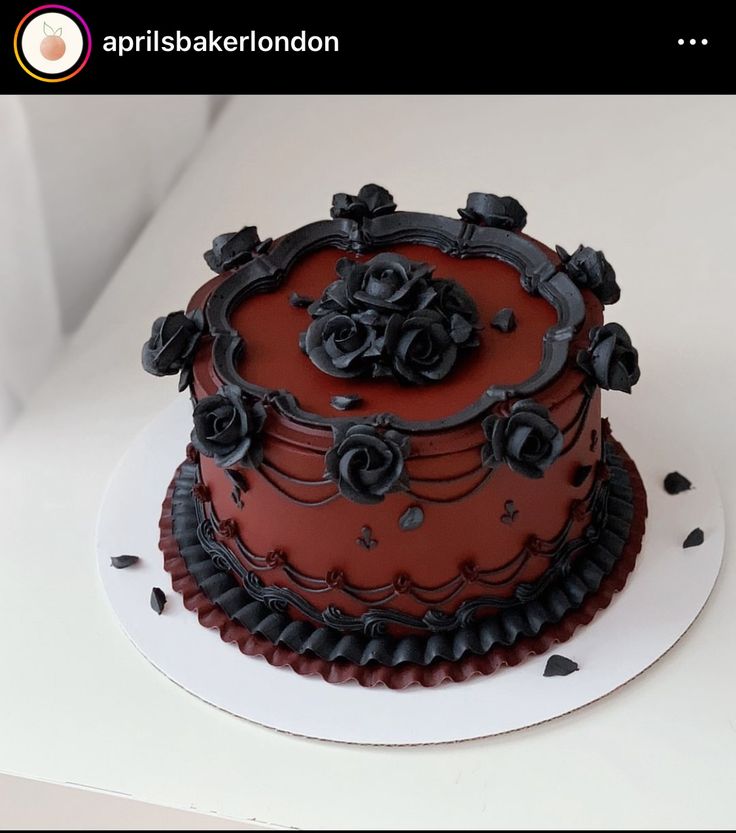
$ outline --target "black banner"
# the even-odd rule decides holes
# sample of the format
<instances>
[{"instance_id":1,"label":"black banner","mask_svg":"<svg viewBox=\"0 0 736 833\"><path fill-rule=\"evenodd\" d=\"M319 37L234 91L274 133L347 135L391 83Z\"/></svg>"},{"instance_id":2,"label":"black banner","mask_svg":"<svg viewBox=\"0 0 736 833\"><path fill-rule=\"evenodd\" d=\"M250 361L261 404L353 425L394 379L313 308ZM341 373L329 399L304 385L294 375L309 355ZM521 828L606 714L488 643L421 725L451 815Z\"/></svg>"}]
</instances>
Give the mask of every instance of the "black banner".
<instances>
[{"instance_id":1,"label":"black banner","mask_svg":"<svg viewBox=\"0 0 736 833\"><path fill-rule=\"evenodd\" d=\"M104 4L87 0L68 0L74 5L6 2L0 12L0 92L33 93L686 93L736 93L736 76L728 61L732 37L729 26L701 20L692 12L687 22L670 13L653 23L637 20L637 8L596 7L589 17L561 11L536 13L517 4L506 11L497 4L427 5L409 13L405 4L345 3L307 8L303 3L292 13L269 4L208 3L192 9L159 10L143 4Z\"/></svg>"}]
</instances>

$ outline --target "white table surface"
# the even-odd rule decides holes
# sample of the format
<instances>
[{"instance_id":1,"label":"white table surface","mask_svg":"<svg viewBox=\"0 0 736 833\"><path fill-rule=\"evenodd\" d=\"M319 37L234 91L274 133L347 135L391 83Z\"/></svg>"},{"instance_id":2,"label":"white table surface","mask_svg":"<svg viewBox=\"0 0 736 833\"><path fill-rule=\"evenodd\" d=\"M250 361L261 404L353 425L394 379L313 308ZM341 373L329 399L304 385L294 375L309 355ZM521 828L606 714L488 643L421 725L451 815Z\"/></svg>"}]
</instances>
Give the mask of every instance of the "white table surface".
<instances>
[{"instance_id":1,"label":"white table surface","mask_svg":"<svg viewBox=\"0 0 736 833\"><path fill-rule=\"evenodd\" d=\"M32 405L0 444L0 525L3 537L0 619L0 771L123 793L152 803L211 812L232 818L307 828L731 827L736 820L736 570L728 541L724 568L710 602L684 639L657 665L617 693L575 714L533 729L488 740L440 747L386 749L340 746L287 736L240 721L193 698L151 667L125 637L106 604L96 571L92 536L100 497L112 469L134 435L174 396L175 381L148 378L139 368L139 348L155 315L182 307L208 274L200 256L212 235L253 222L265 238L326 215L332 194L373 180L389 186L401 208L453 213L471 189L516 195L530 212L529 233L570 249L582 240L605 250L617 268L624 297L608 314L628 328L642 354L642 384L656 391L660 409L642 415L643 430L656 432L658 419L676 423L683 443L696 444L711 461L721 486L729 522L736 502L736 408L733 336L736 275L731 245L736 233L736 102L731 98L510 97L506 98L276 98L236 99L136 245L69 348L39 387ZM677 448L661 471L677 468Z\"/></svg>"}]
</instances>

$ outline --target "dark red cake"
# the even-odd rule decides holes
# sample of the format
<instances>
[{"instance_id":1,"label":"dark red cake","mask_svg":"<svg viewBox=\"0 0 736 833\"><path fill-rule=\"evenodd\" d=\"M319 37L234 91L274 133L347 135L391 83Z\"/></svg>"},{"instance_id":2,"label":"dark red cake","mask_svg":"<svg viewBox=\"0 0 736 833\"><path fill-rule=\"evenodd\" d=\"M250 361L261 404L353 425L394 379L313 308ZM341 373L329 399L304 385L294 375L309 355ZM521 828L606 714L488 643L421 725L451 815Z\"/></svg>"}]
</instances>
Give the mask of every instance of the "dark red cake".
<instances>
[{"instance_id":1,"label":"dark red cake","mask_svg":"<svg viewBox=\"0 0 736 833\"><path fill-rule=\"evenodd\" d=\"M180 374L180 390L190 389L194 405L194 428L186 459L175 475L163 510L161 546L175 587L204 622L247 653L337 682L352 678L363 684L425 685L491 671L568 638L622 587L639 551L646 512L646 498L634 465L600 419L600 388L630 391L639 376L636 351L622 326L603 323L603 306L619 299L615 273L602 253L588 247L555 252L522 233L527 214L515 199L474 192L457 219L397 210L388 191L373 185L333 197L332 219L315 222L276 240L260 240L253 226L217 238L204 258L218 274L195 294L187 310L157 320L142 355L145 368L156 375Z\"/></svg>"}]
</instances>

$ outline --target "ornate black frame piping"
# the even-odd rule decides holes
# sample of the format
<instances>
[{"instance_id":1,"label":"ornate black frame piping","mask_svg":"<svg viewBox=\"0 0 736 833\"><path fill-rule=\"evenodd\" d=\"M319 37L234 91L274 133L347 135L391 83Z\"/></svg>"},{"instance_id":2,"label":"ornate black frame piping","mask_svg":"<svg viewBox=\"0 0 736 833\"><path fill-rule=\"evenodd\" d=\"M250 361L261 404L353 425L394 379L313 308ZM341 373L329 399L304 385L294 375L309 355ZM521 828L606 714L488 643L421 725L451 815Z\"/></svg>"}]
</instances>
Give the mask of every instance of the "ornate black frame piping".
<instances>
[{"instance_id":1,"label":"ornate black frame piping","mask_svg":"<svg viewBox=\"0 0 736 833\"><path fill-rule=\"evenodd\" d=\"M554 381L566 365L570 342L585 319L585 305L580 290L564 272L560 271L536 244L513 232L430 214L411 212L397 212L386 215L355 220L342 218L312 223L284 236L231 275L213 292L206 304L206 315L213 340L213 363L215 371L225 384L237 384L246 394L259 399L268 397L273 407L293 421L312 427L329 428L344 421L370 421L375 417L324 416L303 410L294 395L287 391L270 390L246 381L236 369L245 344L241 336L230 324L230 316L237 305L253 295L276 290L295 263L306 254L325 247L358 252L405 243L425 244L457 258L490 257L503 261L519 271L522 285L528 292L537 294L553 306L557 314L557 322L545 332L540 367L528 379L512 385L489 387L478 401L446 418L432 421L405 420L395 414L381 414L386 425L412 434L460 426L488 412L494 405L507 399L532 397Z\"/></svg>"}]
</instances>

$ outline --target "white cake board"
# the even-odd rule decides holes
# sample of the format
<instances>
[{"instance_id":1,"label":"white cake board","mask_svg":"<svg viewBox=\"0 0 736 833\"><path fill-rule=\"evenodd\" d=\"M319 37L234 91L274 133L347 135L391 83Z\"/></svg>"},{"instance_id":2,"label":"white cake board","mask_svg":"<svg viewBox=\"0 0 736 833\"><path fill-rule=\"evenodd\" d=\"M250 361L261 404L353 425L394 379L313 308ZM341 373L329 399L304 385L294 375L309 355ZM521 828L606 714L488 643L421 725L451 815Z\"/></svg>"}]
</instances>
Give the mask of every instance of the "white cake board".
<instances>
[{"instance_id":1,"label":"white cake board","mask_svg":"<svg viewBox=\"0 0 736 833\"><path fill-rule=\"evenodd\" d=\"M623 592L616 595L610 606L556 650L579 663L580 671L565 677L543 678L543 670L549 653L490 675L427 689L416 686L397 692L381 686L366 689L354 683L328 684L320 678L300 676L289 669L272 667L264 659L245 656L232 644L223 643L217 631L204 628L172 587L157 545L161 503L176 467L181 463L191 427L191 407L187 397L180 397L145 428L118 464L103 499L97 527L97 555L102 583L124 630L141 653L166 676L200 698L235 715L278 730L324 740L381 745L442 743L490 736L534 725L573 711L612 692L648 668L679 640L705 605L718 576L724 547L723 511L715 478L694 450L668 436L660 422L657 432L638 432L616 415L613 432L636 461L648 494L649 515L643 549ZM696 488L676 496L668 495L661 486L664 475L675 468L690 478ZM169 600L161 617L148 606L152 586L162 587ZM109 565L111 555L137 554L142 560L130 569L116 570ZM704 529L706 542L698 548L682 549L682 540L695 526Z\"/></svg>"}]
</instances>

